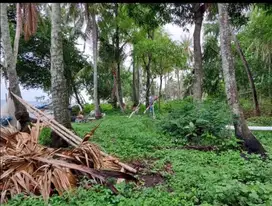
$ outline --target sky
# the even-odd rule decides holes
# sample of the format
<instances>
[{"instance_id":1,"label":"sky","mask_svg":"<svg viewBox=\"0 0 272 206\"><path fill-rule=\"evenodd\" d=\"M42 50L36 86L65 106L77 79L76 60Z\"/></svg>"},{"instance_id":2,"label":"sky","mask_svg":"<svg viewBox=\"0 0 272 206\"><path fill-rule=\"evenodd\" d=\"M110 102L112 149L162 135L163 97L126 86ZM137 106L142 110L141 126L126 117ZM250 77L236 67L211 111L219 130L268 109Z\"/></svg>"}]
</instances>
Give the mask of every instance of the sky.
<instances>
[{"instance_id":1,"label":"sky","mask_svg":"<svg viewBox=\"0 0 272 206\"><path fill-rule=\"evenodd\" d=\"M178 40L180 41L185 37L189 35L191 39L193 36L193 32L194 26L188 26L187 28L189 29L189 33L184 31L183 30L183 29L173 24L168 24L164 26L165 31L169 34L173 41L174 40ZM47 94L41 89L30 89L28 90L21 87L21 91L23 99L27 101L36 101L35 97L44 96L48 97L47 96ZM7 94L7 90L5 85L5 81L1 76L1 100L5 99L5 95ZM126 67L129 67L131 63L131 59L129 56L125 61L125 63L124 63ZM82 94L86 101L89 101L88 94L87 96L86 91L82 91ZM85 53L89 54L92 53L89 45L86 45L86 48ZM77 47L81 50L83 50L83 40L78 40L79 44L82 44ZM129 47L127 47L127 52L129 52ZM202 42L202 37L201 40Z\"/></svg>"}]
</instances>

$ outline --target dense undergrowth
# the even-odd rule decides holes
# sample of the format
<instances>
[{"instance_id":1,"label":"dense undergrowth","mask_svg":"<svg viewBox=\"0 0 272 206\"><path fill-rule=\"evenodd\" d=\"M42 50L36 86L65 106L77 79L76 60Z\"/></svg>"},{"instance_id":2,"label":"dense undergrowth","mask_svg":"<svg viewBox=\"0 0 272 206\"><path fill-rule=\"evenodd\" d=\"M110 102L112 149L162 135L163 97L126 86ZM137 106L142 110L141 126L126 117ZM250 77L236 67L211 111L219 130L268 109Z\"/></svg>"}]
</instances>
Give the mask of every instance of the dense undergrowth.
<instances>
[{"instance_id":1,"label":"dense undergrowth","mask_svg":"<svg viewBox=\"0 0 272 206\"><path fill-rule=\"evenodd\" d=\"M62 197L54 196L49 200L49 204L58 206L61 205L94 205L98 206L111 205L119 205L132 206L145 205L149 206L188 205L223 205L240 206L255 205L272 206L272 160L261 161L256 155L252 155L248 161L240 157L240 151L229 147L219 153L211 151L207 152L181 149L176 147L180 142L175 141L176 137L170 136L170 134L160 132L163 126L164 114L160 115L158 114L155 120L145 115L135 115L130 119L125 115L110 114L101 120L89 123L74 124L73 126L77 133L82 136L93 128L102 120L101 124L90 141L97 142L107 153L118 156L122 160L130 163L135 161L144 162L148 165L148 173L153 174L161 174L165 180L161 183L152 187L146 187L141 184L137 185L123 183L116 185L120 192L120 195L113 195L110 190L100 186L96 186L87 190L82 187L72 192L65 193ZM42 198L32 197L25 198L21 195L8 201L8 205L34 205L38 206L44 204ZM272 132L253 132L263 144L271 156L272 153ZM205 119L210 121L214 118L222 118L224 116L210 117L215 114L212 110L219 111L220 107L214 103L213 106L209 105L203 106L199 113L203 113ZM181 107L180 103L176 102L171 105L167 104L167 111L173 111ZM46 137L51 130L45 130L41 138L41 142L46 143ZM200 114L191 114L191 119L198 119ZM221 133L215 130L214 136L219 137ZM211 110L210 114L206 113L206 109ZM222 108L218 113L225 112ZM180 113L177 118L182 118ZM171 168L166 170L166 165Z\"/></svg>"},{"instance_id":2,"label":"dense undergrowth","mask_svg":"<svg viewBox=\"0 0 272 206\"><path fill-rule=\"evenodd\" d=\"M169 112L166 116L161 119L159 126L164 134L168 134L174 137L178 144L203 145L211 145L216 146L225 147L231 143L235 142L232 136L231 132L226 129L226 125L231 124L231 114L226 104L222 102L213 100L207 100L200 103L195 103L191 98L175 103L179 106L169 108Z\"/></svg>"}]
</instances>

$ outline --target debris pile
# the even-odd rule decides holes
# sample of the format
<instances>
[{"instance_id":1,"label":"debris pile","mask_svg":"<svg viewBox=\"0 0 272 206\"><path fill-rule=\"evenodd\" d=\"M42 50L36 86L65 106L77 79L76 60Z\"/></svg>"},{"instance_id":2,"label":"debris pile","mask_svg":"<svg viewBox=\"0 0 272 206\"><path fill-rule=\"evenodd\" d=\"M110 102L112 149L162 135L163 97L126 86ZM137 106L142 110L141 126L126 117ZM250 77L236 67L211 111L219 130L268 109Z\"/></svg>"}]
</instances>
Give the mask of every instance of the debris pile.
<instances>
[{"instance_id":1,"label":"debris pile","mask_svg":"<svg viewBox=\"0 0 272 206\"><path fill-rule=\"evenodd\" d=\"M37 123L30 126L30 133L20 132L14 127L10 125L7 127L1 127L0 138L0 157L1 165L0 188L1 196L0 203L3 203L15 195L22 193L26 195L42 195L43 199L47 202L50 196L56 191L60 196L64 191L71 190L77 187L82 177L86 177L91 180L91 184L100 184L108 186L114 193L118 193L112 181L109 181L109 178L118 178L117 183L124 179L131 181L138 181L130 174L137 173L135 169L121 162L116 158L108 155L101 151L99 147L93 143L88 141L97 127L93 129L90 133L85 136L83 140L72 132L61 125L17 96L12 93L15 98L25 105L29 112L34 113L37 118ZM59 148L57 149L46 147L38 143L40 132L44 126L48 126L60 136L68 142L74 148L70 149Z\"/></svg>"},{"instance_id":2,"label":"debris pile","mask_svg":"<svg viewBox=\"0 0 272 206\"><path fill-rule=\"evenodd\" d=\"M38 144L38 139L41 127L39 122L31 128L31 133L18 132L13 126L5 127L1 127L0 143L1 169L0 183L1 199L1 204L9 198L20 193L29 194L42 195L46 202L55 189L60 196L65 191L75 188L79 182L80 178L84 176L92 179L93 183L107 185L114 193L118 192L112 183L107 180L110 177L119 178L136 181L136 179L131 175L123 172L119 172L122 168L116 158L103 155L97 145L87 141L82 142L80 145L72 149L54 149Z\"/></svg>"}]
</instances>

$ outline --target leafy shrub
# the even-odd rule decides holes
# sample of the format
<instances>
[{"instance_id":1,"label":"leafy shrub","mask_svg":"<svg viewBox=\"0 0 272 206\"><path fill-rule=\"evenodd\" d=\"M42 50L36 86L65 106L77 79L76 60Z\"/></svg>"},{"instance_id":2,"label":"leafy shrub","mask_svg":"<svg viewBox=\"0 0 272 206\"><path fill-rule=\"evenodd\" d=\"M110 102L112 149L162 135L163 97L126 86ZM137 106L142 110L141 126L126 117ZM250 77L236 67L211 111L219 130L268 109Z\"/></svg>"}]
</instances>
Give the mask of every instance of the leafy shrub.
<instances>
[{"instance_id":1,"label":"leafy shrub","mask_svg":"<svg viewBox=\"0 0 272 206\"><path fill-rule=\"evenodd\" d=\"M43 145L50 145L51 141L51 129L47 127L43 128L40 134L39 139L39 143Z\"/></svg>"},{"instance_id":2,"label":"leafy shrub","mask_svg":"<svg viewBox=\"0 0 272 206\"><path fill-rule=\"evenodd\" d=\"M140 104L139 113L142 114L143 114L143 113L146 109L145 104Z\"/></svg>"},{"instance_id":3,"label":"leafy shrub","mask_svg":"<svg viewBox=\"0 0 272 206\"><path fill-rule=\"evenodd\" d=\"M67 191L61 196L54 195L50 197L48 205L57 206L76 205L117 206L134 206L143 205L178 206L182 205L191 206L195 205L208 206L235 206L272 205L272 164L271 157L265 161L260 160L256 155L251 155L247 161L240 157L240 152L231 150L218 153L214 152L203 152L194 150L172 149L175 146L168 135L164 135L158 131L155 123L159 120L140 115L129 118L119 114L107 115L102 121L102 123L95 132L94 137L92 141L102 147L106 153L120 157L122 161L130 163L134 160L145 168L143 171L153 172L160 172L164 178L164 183L151 187L146 187L141 184L137 185L133 183L127 184L124 182L115 185L120 193L115 196L109 189L99 185L94 186L88 189L84 189L80 187L71 192ZM30 205L41 206L45 205L41 197L28 196L21 194L13 198L5 205L10 206L28 206ZM254 131L254 135L260 140L270 154L272 154L272 132ZM88 132L99 123L96 121L85 123L73 124L75 131L82 136ZM166 171L166 164L170 164L170 168L174 173ZM230 144L232 140L229 140L225 143ZM185 104L182 100L178 104ZM83 181L80 186L86 185ZM169 101L168 105L172 105Z\"/></svg>"},{"instance_id":4,"label":"leafy shrub","mask_svg":"<svg viewBox=\"0 0 272 206\"><path fill-rule=\"evenodd\" d=\"M271 126L272 124L272 117L265 116L262 116L258 117L251 117L246 120L251 124L252 124L260 126Z\"/></svg>"},{"instance_id":5,"label":"leafy shrub","mask_svg":"<svg viewBox=\"0 0 272 206\"><path fill-rule=\"evenodd\" d=\"M89 114L93 109L94 111L95 106L94 108L94 104L86 104L83 106L83 110L84 114Z\"/></svg>"},{"instance_id":6,"label":"leafy shrub","mask_svg":"<svg viewBox=\"0 0 272 206\"><path fill-rule=\"evenodd\" d=\"M113 109L112 105L110 104L100 104L100 105L102 112L107 112L105 113L112 111Z\"/></svg>"},{"instance_id":7,"label":"leafy shrub","mask_svg":"<svg viewBox=\"0 0 272 206\"><path fill-rule=\"evenodd\" d=\"M196 144L209 144L211 143L216 144L220 144L231 134L224 127L231 122L231 116L227 106L225 103L212 100L208 100L201 103L194 103L191 98L176 103L171 105L170 113L160 122L160 126L165 134L166 133L177 138L177 139Z\"/></svg>"},{"instance_id":8,"label":"leafy shrub","mask_svg":"<svg viewBox=\"0 0 272 206\"><path fill-rule=\"evenodd\" d=\"M73 116L77 116L80 110L79 106L73 106L72 109L71 115Z\"/></svg>"}]
</instances>

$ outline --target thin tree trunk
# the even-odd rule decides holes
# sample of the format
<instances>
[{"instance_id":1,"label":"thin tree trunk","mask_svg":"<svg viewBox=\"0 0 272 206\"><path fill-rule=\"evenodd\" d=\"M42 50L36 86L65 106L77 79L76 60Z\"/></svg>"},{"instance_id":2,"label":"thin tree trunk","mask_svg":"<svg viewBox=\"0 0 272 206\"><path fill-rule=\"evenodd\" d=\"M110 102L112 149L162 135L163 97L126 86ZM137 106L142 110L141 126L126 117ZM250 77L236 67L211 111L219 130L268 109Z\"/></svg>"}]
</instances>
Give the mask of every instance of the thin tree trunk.
<instances>
[{"instance_id":1,"label":"thin tree trunk","mask_svg":"<svg viewBox=\"0 0 272 206\"><path fill-rule=\"evenodd\" d=\"M194 3L194 8L195 12L194 13L195 23L195 27L193 36L194 40L194 70L193 89L193 98L196 100L201 101L202 97L202 87L203 77L202 60L201 45L200 40L201 34L201 30L203 18L203 13L201 9L200 3L196 3L195 5Z\"/></svg>"},{"instance_id":2,"label":"thin tree trunk","mask_svg":"<svg viewBox=\"0 0 272 206\"><path fill-rule=\"evenodd\" d=\"M114 81L114 85L112 93L113 92L114 92L114 96L116 97L117 102L118 102L122 113L124 113L124 110L122 104L123 104L120 99L118 89L118 83L116 71L116 67L115 65L113 71Z\"/></svg>"},{"instance_id":3,"label":"thin tree trunk","mask_svg":"<svg viewBox=\"0 0 272 206\"><path fill-rule=\"evenodd\" d=\"M151 74L150 70L151 60L151 54L149 54L148 57L148 62L146 66L146 73L147 77L146 82L146 107L150 106L149 105L150 88L150 82Z\"/></svg>"},{"instance_id":4,"label":"thin tree trunk","mask_svg":"<svg viewBox=\"0 0 272 206\"><path fill-rule=\"evenodd\" d=\"M250 153L255 153L263 155L261 156L266 156L266 152L261 144L250 131L246 123L243 112L239 104L239 101L235 76L235 73L233 59L231 52L231 35L229 22L228 9L228 4L223 4L219 3L218 6L219 12L220 34L220 42L222 61L223 74L224 74L225 87L228 103L232 111L234 117L234 121L235 133L236 137L243 140L243 148Z\"/></svg>"},{"instance_id":5,"label":"thin tree trunk","mask_svg":"<svg viewBox=\"0 0 272 206\"><path fill-rule=\"evenodd\" d=\"M142 93L143 95L143 88L142 75L143 77L142 72L142 67L141 69L139 62L137 66L138 66L138 71L139 77L138 75L139 81L139 101L141 102L143 101L142 97L143 99Z\"/></svg>"},{"instance_id":6,"label":"thin tree trunk","mask_svg":"<svg viewBox=\"0 0 272 206\"><path fill-rule=\"evenodd\" d=\"M165 86L164 91L165 101L167 98L167 94L166 96L167 92L167 86L166 73L164 76L164 84Z\"/></svg>"},{"instance_id":7,"label":"thin tree trunk","mask_svg":"<svg viewBox=\"0 0 272 206\"><path fill-rule=\"evenodd\" d=\"M72 81L72 86L75 96L77 102L83 109L83 106L78 95L77 89L73 80Z\"/></svg>"},{"instance_id":8,"label":"thin tree trunk","mask_svg":"<svg viewBox=\"0 0 272 206\"><path fill-rule=\"evenodd\" d=\"M181 92L180 81L179 69L176 69L176 72L178 84L178 98L182 98L179 96L181 96Z\"/></svg>"},{"instance_id":9,"label":"thin tree trunk","mask_svg":"<svg viewBox=\"0 0 272 206\"><path fill-rule=\"evenodd\" d=\"M71 129L72 128L70 120L70 115L68 110L69 102L69 98L67 86L64 71L63 49L61 31L61 12L60 3L53 3L52 6L52 14L51 19L52 23L51 36L51 70L50 68L51 76L51 87L53 106L54 113L54 117L56 120L67 128ZM69 145L63 139L59 137L56 133L52 132L52 147L66 147Z\"/></svg>"},{"instance_id":10,"label":"thin tree trunk","mask_svg":"<svg viewBox=\"0 0 272 206\"><path fill-rule=\"evenodd\" d=\"M146 95L146 107L150 106L149 105L150 88L150 86L151 71L150 70L152 58L152 54L150 52L148 55L148 61L146 67L146 72L147 76L146 83L146 90L147 88ZM154 39L154 31L149 31L148 34L148 38L152 40Z\"/></svg>"},{"instance_id":11,"label":"thin tree trunk","mask_svg":"<svg viewBox=\"0 0 272 206\"><path fill-rule=\"evenodd\" d=\"M159 93L159 111L161 107L160 108L161 104L160 106L161 101L161 97L162 83L163 76L164 75L160 74L160 80Z\"/></svg>"},{"instance_id":12,"label":"thin tree trunk","mask_svg":"<svg viewBox=\"0 0 272 206\"><path fill-rule=\"evenodd\" d=\"M136 63L135 53L133 51L133 80L132 84L133 94L133 99L134 105L138 105L139 103L139 95L137 94L138 92L138 73Z\"/></svg>"},{"instance_id":13,"label":"thin tree trunk","mask_svg":"<svg viewBox=\"0 0 272 206\"><path fill-rule=\"evenodd\" d=\"M87 103L86 102L84 98L81 94L78 94L83 105Z\"/></svg>"},{"instance_id":14,"label":"thin tree trunk","mask_svg":"<svg viewBox=\"0 0 272 206\"><path fill-rule=\"evenodd\" d=\"M122 90L121 81L121 77L120 72L121 74L120 69L120 63L118 63L117 66L117 89L119 100L120 107L122 112L124 112L124 108L123 105L124 107L123 99Z\"/></svg>"},{"instance_id":15,"label":"thin tree trunk","mask_svg":"<svg viewBox=\"0 0 272 206\"><path fill-rule=\"evenodd\" d=\"M141 79L140 81L141 76L139 63L137 62L136 70L137 78L137 82L136 89L137 87L137 91L136 95L137 93L137 98L140 103L141 93L141 84L140 86L141 82Z\"/></svg>"},{"instance_id":16,"label":"thin tree trunk","mask_svg":"<svg viewBox=\"0 0 272 206\"><path fill-rule=\"evenodd\" d=\"M116 77L117 83L117 89L118 95L117 100L118 98L120 108L122 112L124 112L123 103L124 105L123 100L122 90L121 79L121 63L120 58L121 60L120 53L120 41L119 37L120 33L119 30L119 26L117 22L116 24L116 34L115 32L116 38L116 50L115 59L117 66L117 73ZM117 21L117 19L119 14L118 11L119 7L118 3L115 3L115 17Z\"/></svg>"},{"instance_id":17,"label":"thin tree trunk","mask_svg":"<svg viewBox=\"0 0 272 206\"><path fill-rule=\"evenodd\" d=\"M116 75L115 77L116 86L115 93L116 97L119 104L119 106L121 110L122 113L124 113L123 103L119 95L118 84L118 80Z\"/></svg>"},{"instance_id":18,"label":"thin tree trunk","mask_svg":"<svg viewBox=\"0 0 272 206\"><path fill-rule=\"evenodd\" d=\"M14 47L15 51L13 54L11 43L9 26L7 12L7 3L1 3L1 36L3 48L5 56L5 60L7 67L7 74L9 82L9 90L20 97L22 97L21 94L16 68L16 62L17 58L16 51L18 55L18 48L19 40L20 36L18 36L19 31L17 29L20 29L20 21L17 22L16 33L15 48ZM28 127L27 127L29 120L30 122L29 114L24 106L14 98L13 99L15 107L15 116L16 118L19 122L21 126L21 130L26 132L29 131Z\"/></svg>"},{"instance_id":19,"label":"thin tree trunk","mask_svg":"<svg viewBox=\"0 0 272 206\"><path fill-rule=\"evenodd\" d=\"M136 89L136 98L138 102L139 105L140 99L140 93L141 95L140 89L141 91L140 86L140 72L139 61L138 63L137 59L135 59L136 73L136 85L135 83Z\"/></svg>"},{"instance_id":20,"label":"thin tree trunk","mask_svg":"<svg viewBox=\"0 0 272 206\"><path fill-rule=\"evenodd\" d=\"M183 74L182 72L179 78L180 78L180 93L181 91L180 95L180 99L183 99L184 97L185 90L184 85L184 81L183 77L184 79Z\"/></svg>"},{"instance_id":21,"label":"thin tree trunk","mask_svg":"<svg viewBox=\"0 0 272 206\"><path fill-rule=\"evenodd\" d=\"M97 119L101 118L101 114L98 101L98 81L97 72L98 74L97 67L97 58L98 54L97 50L98 40L98 36L96 20L96 16L93 11L91 14L92 25L93 25L92 29L93 39L92 37L93 43L93 55L94 73L93 77L94 85L94 96L95 114L95 118Z\"/></svg>"},{"instance_id":22,"label":"thin tree trunk","mask_svg":"<svg viewBox=\"0 0 272 206\"><path fill-rule=\"evenodd\" d=\"M234 33L232 34L236 47L236 48L239 54L242 61L248 77L249 82L251 87L253 99L254 104L255 108L255 114L256 116L260 116L261 112L260 111L258 100L257 93L253 78L247 61L242 50L238 40L235 34Z\"/></svg>"},{"instance_id":23,"label":"thin tree trunk","mask_svg":"<svg viewBox=\"0 0 272 206\"><path fill-rule=\"evenodd\" d=\"M115 69L112 70L113 76L113 86L111 96L111 103L113 107L113 108L117 108L117 103L116 88L116 84L117 86L116 79L116 74Z\"/></svg>"},{"instance_id":24,"label":"thin tree trunk","mask_svg":"<svg viewBox=\"0 0 272 206\"><path fill-rule=\"evenodd\" d=\"M268 78L269 81L268 82L269 86L268 89L269 87L268 91L269 95L268 93L270 101L270 102L272 106L272 94L271 89L272 85L271 81L272 83L271 68L271 52L269 55L269 66L268 64L269 68L268 66L269 80ZM272 107L270 110L270 115L272 115Z\"/></svg>"}]
</instances>

